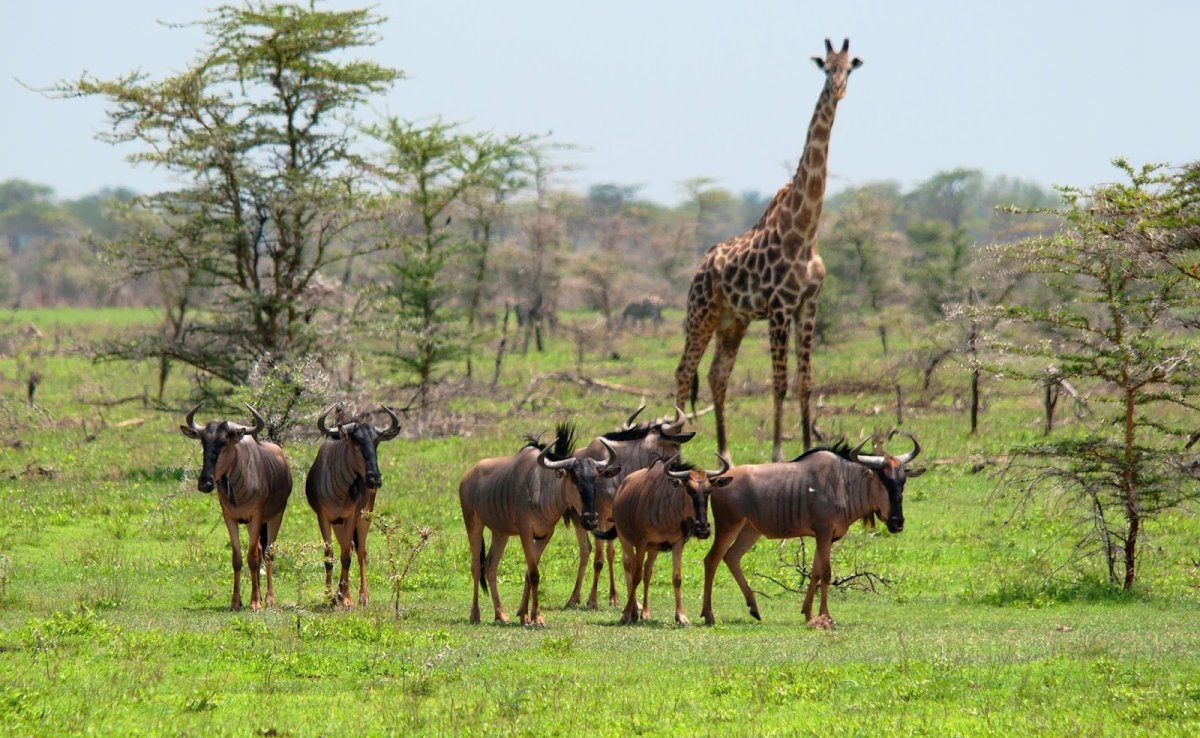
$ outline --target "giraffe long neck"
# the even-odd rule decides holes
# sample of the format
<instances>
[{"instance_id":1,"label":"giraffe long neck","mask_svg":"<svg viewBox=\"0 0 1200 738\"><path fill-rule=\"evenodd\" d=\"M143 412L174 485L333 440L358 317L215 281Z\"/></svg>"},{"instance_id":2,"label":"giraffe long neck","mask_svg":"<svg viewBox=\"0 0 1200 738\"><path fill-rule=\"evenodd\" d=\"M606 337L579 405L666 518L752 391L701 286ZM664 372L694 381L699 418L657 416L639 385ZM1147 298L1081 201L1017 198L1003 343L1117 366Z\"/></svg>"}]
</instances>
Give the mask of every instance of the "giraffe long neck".
<instances>
[{"instance_id":1,"label":"giraffe long neck","mask_svg":"<svg viewBox=\"0 0 1200 738\"><path fill-rule=\"evenodd\" d=\"M784 244L795 249L799 257L806 260L811 258L816 242L817 227L823 206L827 169L828 148L838 100L827 85L822 90L808 128L805 146L796 172L791 182L779 192L763 221L772 221L779 230Z\"/></svg>"}]
</instances>

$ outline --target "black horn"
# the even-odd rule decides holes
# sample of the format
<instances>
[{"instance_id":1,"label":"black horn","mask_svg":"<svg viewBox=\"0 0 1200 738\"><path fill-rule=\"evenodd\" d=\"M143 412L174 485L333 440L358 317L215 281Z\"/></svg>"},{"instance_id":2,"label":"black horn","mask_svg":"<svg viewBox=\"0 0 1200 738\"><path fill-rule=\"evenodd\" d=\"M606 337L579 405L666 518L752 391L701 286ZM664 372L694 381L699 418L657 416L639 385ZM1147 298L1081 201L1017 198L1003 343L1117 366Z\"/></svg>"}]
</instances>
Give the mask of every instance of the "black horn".
<instances>
[{"instance_id":1,"label":"black horn","mask_svg":"<svg viewBox=\"0 0 1200 738\"><path fill-rule=\"evenodd\" d=\"M671 467L680 461L680 456L677 454L665 462L665 472L670 477L682 481L686 481L690 474L690 470L686 469L673 470Z\"/></svg>"},{"instance_id":2,"label":"black horn","mask_svg":"<svg viewBox=\"0 0 1200 738\"><path fill-rule=\"evenodd\" d=\"M600 437L600 441L607 451L607 458L602 462L597 461L596 465L597 471L602 471L608 468L616 459L616 452L612 445L605 439Z\"/></svg>"},{"instance_id":3,"label":"black horn","mask_svg":"<svg viewBox=\"0 0 1200 738\"><path fill-rule=\"evenodd\" d=\"M334 408L332 407L323 412L318 418L317 423L318 430L326 437L333 438L341 438L340 428L341 429L340 423L337 430L331 430L325 425L325 420L328 415Z\"/></svg>"},{"instance_id":4,"label":"black horn","mask_svg":"<svg viewBox=\"0 0 1200 738\"><path fill-rule=\"evenodd\" d=\"M921 448L916 438L910 433L904 433L909 437L913 444L913 450L896 458L902 465L905 465L912 461L919 455Z\"/></svg>"},{"instance_id":5,"label":"black horn","mask_svg":"<svg viewBox=\"0 0 1200 738\"><path fill-rule=\"evenodd\" d=\"M390 417L391 425L386 429L380 429L376 428L381 440L389 440L397 436L401 428L399 419L396 413L386 406L381 404L380 406L383 410Z\"/></svg>"},{"instance_id":6,"label":"black horn","mask_svg":"<svg viewBox=\"0 0 1200 738\"><path fill-rule=\"evenodd\" d=\"M882 468L884 461L884 457L880 456L860 456L859 452L871 438L869 437L858 444L850 453L851 460L855 461L871 468L878 469Z\"/></svg>"},{"instance_id":7,"label":"black horn","mask_svg":"<svg viewBox=\"0 0 1200 738\"><path fill-rule=\"evenodd\" d=\"M196 431L201 431L204 429L194 421L194 416L200 407L200 403L191 409L191 410L187 415L184 422L191 428Z\"/></svg>"}]
</instances>

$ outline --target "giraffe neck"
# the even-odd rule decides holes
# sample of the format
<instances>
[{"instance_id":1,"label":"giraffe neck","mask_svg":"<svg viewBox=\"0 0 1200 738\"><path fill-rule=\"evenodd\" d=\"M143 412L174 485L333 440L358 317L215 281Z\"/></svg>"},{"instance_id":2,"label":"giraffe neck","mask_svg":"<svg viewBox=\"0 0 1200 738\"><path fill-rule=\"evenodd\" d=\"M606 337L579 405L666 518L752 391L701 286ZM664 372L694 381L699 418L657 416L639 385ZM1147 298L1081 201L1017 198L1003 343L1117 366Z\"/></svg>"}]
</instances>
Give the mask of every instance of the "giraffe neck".
<instances>
[{"instance_id":1,"label":"giraffe neck","mask_svg":"<svg viewBox=\"0 0 1200 738\"><path fill-rule=\"evenodd\" d=\"M827 169L828 146L838 101L829 88L825 86L818 100L808 128L805 146L796 172L792 180L779 191L761 222L779 229L785 247L804 260L811 259L816 247L817 227L823 206Z\"/></svg>"}]
</instances>

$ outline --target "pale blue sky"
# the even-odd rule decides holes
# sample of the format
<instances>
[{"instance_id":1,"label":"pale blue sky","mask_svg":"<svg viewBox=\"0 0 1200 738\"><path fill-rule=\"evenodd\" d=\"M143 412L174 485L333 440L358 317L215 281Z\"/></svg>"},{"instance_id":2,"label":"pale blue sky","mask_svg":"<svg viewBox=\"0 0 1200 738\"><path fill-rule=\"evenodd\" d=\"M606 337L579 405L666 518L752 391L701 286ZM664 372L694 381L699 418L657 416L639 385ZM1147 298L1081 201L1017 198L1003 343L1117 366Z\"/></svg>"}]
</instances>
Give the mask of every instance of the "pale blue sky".
<instances>
[{"instance_id":1,"label":"pale blue sky","mask_svg":"<svg viewBox=\"0 0 1200 738\"><path fill-rule=\"evenodd\" d=\"M1187 0L1168 2L1013 0L1005 2L789 2L509 0L505 2L381 2L376 11L388 17L380 43L365 53L409 75L374 106L379 112L417 120L436 115L500 133L553 132L553 140L578 146L569 183L580 190L599 182L642 185L644 195L669 205L681 199L680 182L703 175L734 191L772 192L787 181L823 79L808 58L822 52L824 37L851 38L851 50L866 62L852 77L836 121L830 156L830 190L886 179L910 186L939 171L960 166L1050 184L1086 185L1115 178L1110 158L1179 163L1200 159L1200 3ZM47 100L16 82L41 87L86 71L107 79L140 68L157 77L183 68L206 42L199 29L168 29L155 21L181 22L205 18L208 0L110 0L98 4L62 0L0 0L0 180L17 177L52 186L60 197L77 197L110 185L150 191L166 185L163 173L123 161L129 150L94 140L107 123L101 101ZM361 7L369 4L339 0L321 4L327 8Z\"/></svg>"}]
</instances>

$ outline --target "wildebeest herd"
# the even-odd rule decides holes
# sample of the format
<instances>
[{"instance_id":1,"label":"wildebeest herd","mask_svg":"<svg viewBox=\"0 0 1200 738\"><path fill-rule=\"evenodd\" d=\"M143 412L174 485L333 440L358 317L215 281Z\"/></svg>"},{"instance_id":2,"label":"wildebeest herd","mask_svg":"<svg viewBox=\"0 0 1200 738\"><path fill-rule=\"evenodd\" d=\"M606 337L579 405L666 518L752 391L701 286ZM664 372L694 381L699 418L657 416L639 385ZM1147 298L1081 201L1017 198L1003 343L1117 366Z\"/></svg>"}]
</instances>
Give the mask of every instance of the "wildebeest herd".
<instances>
[{"instance_id":1,"label":"wildebeest herd","mask_svg":"<svg viewBox=\"0 0 1200 738\"><path fill-rule=\"evenodd\" d=\"M687 540L714 538L704 562L703 619L713 624L712 587L719 562L723 560L741 589L752 617L760 618L756 600L741 569L741 559L759 538L814 537L817 546L802 612L813 628L832 628L826 596L831 579L830 548L856 521L882 519L891 533L904 529L903 494L906 479L921 472L905 468L921 451L914 437L912 450L901 455L865 455L843 443L807 452L790 462L732 466L718 454L719 469L700 470L682 460L681 449L695 434L682 431L685 416L677 407L673 418L635 424L640 407L615 431L603 434L577 450L574 427L561 423L548 443L530 437L516 455L482 459L465 472L459 486L459 499L467 535L473 588L469 621L480 622L479 589L490 592L496 622L509 623L498 589L497 569L509 538L518 537L525 559L524 585L517 616L523 625L544 625L539 596L541 557L560 521L574 525L579 546L579 570L567 607L578 604L592 547L589 532L599 540L595 549L594 574L586 605L595 610L606 545L610 576L609 604L617 605L611 541L620 539L626 594L621 623L650 618L649 582L657 553L672 550L676 623L688 624L682 603L682 549ZM217 494L232 546L233 590L230 609L241 609L240 579L243 564L238 525L248 526L252 609L274 604L271 551L294 482L280 446L258 438L266 424L260 412L247 404L255 423L251 427L223 420L197 425L193 408L181 428L184 435L201 441L203 457L197 488ZM360 606L368 603L366 568L368 523L382 479L378 462L378 443L395 438L401 429L397 415L381 405L391 423L382 429L363 418L327 426L328 409L316 421L323 440L306 478L305 489L325 544L326 589L336 606L353 607L349 579L352 556L358 556ZM341 574L334 589L331 532L340 545ZM822 589L818 616L811 615L817 585ZM260 596L260 565L266 571L266 597ZM484 546L484 528L491 530L490 546Z\"/></svg>"},{"instance_id":2,"label":"wildebeest herd","mask_svg":"<svg viewBox=\"0 0 1200 738\"><path fill-rule=\"evenodd\" d=\"M797 384L805 449L812 435L810 358L818 296L826 270L817 251L817 227L823 199L830 129L849 74L863 63L850 55L848 38L837 51L827 38L824 57L812 58L826 76L795 177L778 192L756 227L707 251L689 289L684 352L676 372L675 418L633 425L640 408L619 428L576 450L574 427L562 423L548 444L532 437L514 456L482 459L465 473L458 488L467 535L473 586L470 621L480 621L479 590L490 591L496 621L509 622L498 592L497 569L509 538L518 536L525 559L524 585L517 616L524 625L542 625L539 562L560 520L574 525L579 547L579 566L568 606L578 605L592 547L589 532L606 543L595 546L594 575L586 605L597 608L599 579L606 557L609 564L609 604L617 605L611 539L620 538L627 596L621 623L649 617L648 583L658 551L672 550L676 622L687 623L680 592L682 547L688 539L714 537L705 559L702 617L713 624L712 586L719 562L723 560L740 588L752 616L759 618L758 606L740 563L759 538L814 537L816 549L803 607L805 618L816 628L832 628L826 599L831 577L830 550L855 521L882 519L891 533L904 529L903 494L906 479L921 472L905 468L921 451L918 442L904 455L860 455L864 443L809 450L791 462L782 463L781 420L787 381L788 331L796 333ZM203 492L217 491L233 549L233 609L241 608L239 523L248 526L253 609L262 607L258 566L265 561L268 606L274 602L270 553L293 482L281 448L257 438L265 423L253 407L254 427L216 420L201 428L189 412L182 432L203 444L203 465L198 486ZM349 574L352 553L359 557L359 604L368 603L365 563L369 516L382 481L377 462L377 444L399 434L399 418L384 406L392 424L382 430L362 419L327 428L325 412L316 422L324 440L306 479L306 496L316 515L325 544L326 588L332 591L332 530L341 548L341 572L333 600L339 606L350 607ZM724 409L729 374L750 321L767 320L770 335L774 409L772 463L730 466ZM696 369L714 334L716 346L710 374L720 469L704 471L682 461L681 448L694 434L682 432L684 402L697 391ZM627 305L621 322L661 324L663 301L655 295ZM817 617L811 612L818 584L822 593ZM484 528L492 530L491 547L484 547Z\"/></svg>"}]
</instances>

